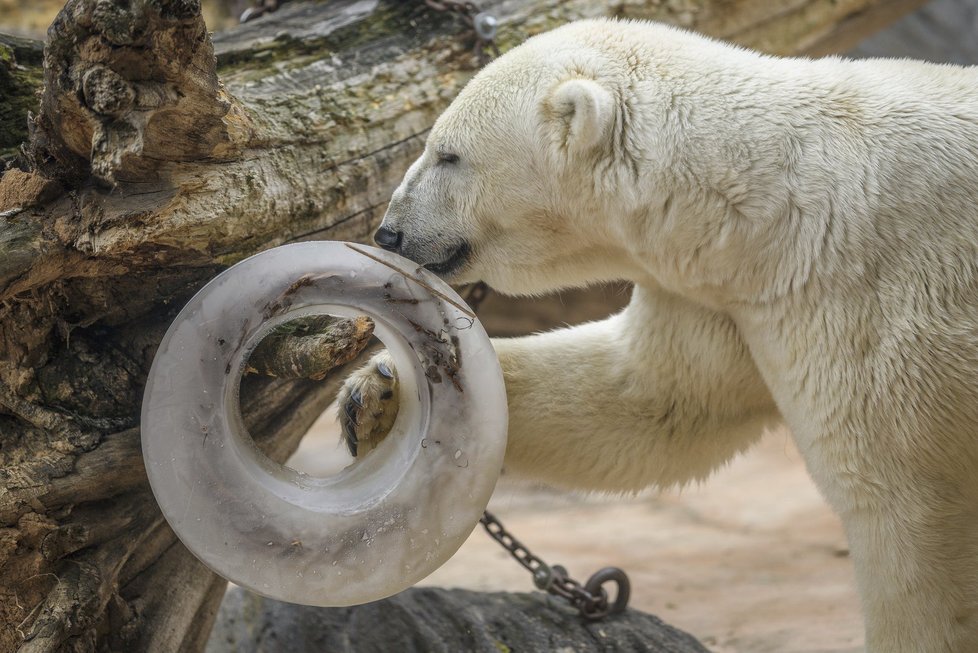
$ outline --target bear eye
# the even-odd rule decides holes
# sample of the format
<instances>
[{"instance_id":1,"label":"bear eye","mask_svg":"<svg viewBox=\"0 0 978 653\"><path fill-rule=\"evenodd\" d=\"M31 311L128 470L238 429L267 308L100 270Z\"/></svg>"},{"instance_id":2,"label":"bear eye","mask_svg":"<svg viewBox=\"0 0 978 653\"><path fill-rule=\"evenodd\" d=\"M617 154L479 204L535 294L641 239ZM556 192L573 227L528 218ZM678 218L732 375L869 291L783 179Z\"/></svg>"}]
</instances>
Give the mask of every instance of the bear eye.
<instances>
[{"instance_id":1,"label":"bear eye","mask_svg":"<svg viewBox=\"0 0 978 653\"><path fill-rule=\"evenodd\" d=\"M441 151L437 153L439 163L453 164L458 163L459 159L458 155L453 153L444 151Z\"/></svg>"}]
</instances>

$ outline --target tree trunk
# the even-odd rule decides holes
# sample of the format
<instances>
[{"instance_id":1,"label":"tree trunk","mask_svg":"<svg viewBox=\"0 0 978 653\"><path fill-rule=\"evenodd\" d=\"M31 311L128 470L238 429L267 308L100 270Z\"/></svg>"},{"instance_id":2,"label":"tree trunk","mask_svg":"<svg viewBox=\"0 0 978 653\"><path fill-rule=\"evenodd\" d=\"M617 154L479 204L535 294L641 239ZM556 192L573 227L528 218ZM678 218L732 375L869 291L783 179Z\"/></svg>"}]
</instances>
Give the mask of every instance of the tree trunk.
<instances>
[{"instance_id":1,"label":"tree trunk","mask_svg":"<svg viewBox=\"0 0 978 653\"><path fill-rule=\"evenodd\" d=\"M464 22L415 2L337 0L329 3L290 2L269 16L210 38L200 15L199 0L70 0L51 27L42 59L38 44L0 37L0 157L13 162L0 179L0 651L202 650L226 583L203 568L175 539L149 493L140 454L138 420L142 388L156 346L179 307L211 276L247 255L281 243L317 239L365 241L380 220L391 189L421 150L426 131L476 68ZM780 54L840 50L921 0L623 0L617 3L544 0L482 2L501 18L501 49L573 18L607 14L669 21ZM268 454L283 461L333 396L343 366L323 380L253 377L243 380L247 423Z\"/></svg>"}]
</instances>

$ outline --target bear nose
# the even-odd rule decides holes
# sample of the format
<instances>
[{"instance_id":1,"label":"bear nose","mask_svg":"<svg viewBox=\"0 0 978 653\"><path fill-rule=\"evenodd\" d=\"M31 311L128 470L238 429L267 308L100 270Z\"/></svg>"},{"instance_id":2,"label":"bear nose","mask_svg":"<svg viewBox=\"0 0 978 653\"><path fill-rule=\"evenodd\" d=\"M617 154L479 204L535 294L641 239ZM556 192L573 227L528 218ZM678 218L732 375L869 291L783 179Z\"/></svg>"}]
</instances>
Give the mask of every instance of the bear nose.
<instances>
[{"instance_id":1,"label":"bear nose","mask_svg":"<svg viewBox=\"0 0 978 653\"><path fill-rule=\"evenodd\" d=\"M381 247L389 251L396 252L400 247L404 233L399 231L396 232L382 225L376 232L373 237L376 243Z\"/></svg>"}]
</instances>

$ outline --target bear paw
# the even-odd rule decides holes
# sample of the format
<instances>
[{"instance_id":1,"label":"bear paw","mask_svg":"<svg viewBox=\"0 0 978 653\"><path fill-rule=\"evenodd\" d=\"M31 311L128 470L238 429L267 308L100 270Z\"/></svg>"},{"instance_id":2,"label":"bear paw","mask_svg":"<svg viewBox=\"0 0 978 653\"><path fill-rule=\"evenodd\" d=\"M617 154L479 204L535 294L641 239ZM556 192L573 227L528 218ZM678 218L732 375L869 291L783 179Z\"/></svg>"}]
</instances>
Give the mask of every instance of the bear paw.
<instances>
[{"instance_id":1,"label":"bear paw","mask_svg":"<svg viewBox=\"0 0 978 653\"><path fill-rule=\"evenodd\" d=\"M390 356L385 351L373 357L368 364L352 373L345 381L338 394L339 418L343 436L351 454L355 457L364 455L376 447L392 428L398 411L397 394L397 381Z\"/></svg>"}]
</instances>

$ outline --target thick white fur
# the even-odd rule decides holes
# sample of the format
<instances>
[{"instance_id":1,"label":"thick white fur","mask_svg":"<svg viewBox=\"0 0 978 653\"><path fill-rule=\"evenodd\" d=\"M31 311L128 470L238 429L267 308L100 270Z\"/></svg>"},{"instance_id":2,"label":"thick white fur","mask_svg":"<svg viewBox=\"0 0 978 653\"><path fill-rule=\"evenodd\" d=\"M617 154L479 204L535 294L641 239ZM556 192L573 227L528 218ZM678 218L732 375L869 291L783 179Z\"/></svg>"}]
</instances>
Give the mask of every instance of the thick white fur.
<instances>
[{"instance_id":1,"label":"thick white fur","mask_svg":"<svg viewBox=\"0 0 978 653\"><path fill-rule=\"evenodd\" d=\"M782 419L790 426L815 481L845 523L864 606L868 649L877 653L978 652L978 69L903 61L772 58L656 24L588 21L536 37L492 63L471 82L433 128L426 150L393 197L385 225L404 233L405 253L422 263L440 261L451 244L465 239L473 254L452 281L484 279L503 292L533 293L609 279L634 280L634 297L625 312L600 322L530 337L496 341L510 400L509 468L559 485L620 491L699 480L754 441L765 425ZM439 150L459 155L458 164L438 163Z\"/></svg>"}]
</instances>

